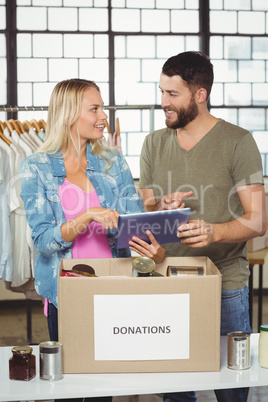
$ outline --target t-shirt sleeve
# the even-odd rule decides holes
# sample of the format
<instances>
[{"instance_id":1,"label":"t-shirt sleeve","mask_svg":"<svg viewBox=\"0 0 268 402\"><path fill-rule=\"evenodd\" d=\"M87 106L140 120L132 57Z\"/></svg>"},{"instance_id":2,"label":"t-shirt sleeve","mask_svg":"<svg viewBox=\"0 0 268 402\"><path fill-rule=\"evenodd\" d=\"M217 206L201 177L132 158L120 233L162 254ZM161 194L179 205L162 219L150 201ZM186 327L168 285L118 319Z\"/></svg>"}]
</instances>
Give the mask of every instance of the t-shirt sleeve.
<instances>
[{"instance_id":1,"label":"t-shirt sleeve","mask_svg":"<svg viewBox=\"0 0 268 402\"><path fill-rule=\"evenodd\" d=\"M152 167L151 154L149 151L149 137L147 136L143 144L140 157L140 171L139 188L152 188L152 181L153 183L151 171Z\"/></svg>"},{"instance_id":2,"label":"t-shirt sleeve","mask_svg":"<svg viewBox=\"0 0 268 402\"><path fill-rule=\"evenodd\" d=\"M262 161L261 156L256 143L251 133L249 133L241 138L236 147L234 151L233 165L233 169L232 173L234 182L237 187L250 184L264 184Z\"/></svg>"}]
</instances>

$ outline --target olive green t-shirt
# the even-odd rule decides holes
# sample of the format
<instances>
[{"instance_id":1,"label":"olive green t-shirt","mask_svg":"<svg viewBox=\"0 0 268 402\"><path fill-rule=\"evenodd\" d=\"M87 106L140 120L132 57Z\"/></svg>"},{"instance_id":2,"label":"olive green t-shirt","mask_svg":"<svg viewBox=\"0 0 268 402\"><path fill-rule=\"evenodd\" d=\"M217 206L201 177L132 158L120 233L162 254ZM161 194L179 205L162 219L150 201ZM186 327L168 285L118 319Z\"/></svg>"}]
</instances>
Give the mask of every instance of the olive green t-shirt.
<instances>
[{"instance_id":1,"label":"olive green t-shirt","mask_svg":"<svg viewBox=\"0 0 268 402\"><path fill-rule=\"evenodd\" d=\"M180 146L176 137L176 131L166 128L153 132L146 137L142 148L140 162L140 176L139 187L153 189L156 200L158 203L164 195L178 191L194 191L194 196L184 200L186 207L191 207L191 219L202 219L210 223L221 223L231 221L244 214L244 212L235 187L256 183L263 184L262 164L261 157L255 142L250 132L220 119L213 128L191 149L187 151ZM237 289L242 288L247 284L249 269L247 255L246 242L238 243L215 243L203 248L192 248L178 242L164 245L167 256L207 256L213 261L223 275L223 289Z\"/></svg>"}]
</instances>

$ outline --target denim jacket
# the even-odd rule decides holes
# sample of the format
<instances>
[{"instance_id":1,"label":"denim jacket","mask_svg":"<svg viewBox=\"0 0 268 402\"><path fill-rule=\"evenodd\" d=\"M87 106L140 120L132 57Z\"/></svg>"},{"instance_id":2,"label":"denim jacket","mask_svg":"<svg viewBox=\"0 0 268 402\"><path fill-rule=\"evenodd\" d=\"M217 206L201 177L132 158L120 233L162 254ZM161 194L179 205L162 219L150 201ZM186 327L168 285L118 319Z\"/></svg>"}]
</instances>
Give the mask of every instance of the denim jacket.
<instances>
[{"instance_id":1,"label":"denim jacket","mask_svg":"<svg viewBox=\"0 0 268 402\"><path fill-rule=\"evenodd\" d=\"M32 234L34 245L38 252L35 269L35 286L37 293L51 301L57 308L57 283L58 271L61 259L66 258L72 258L71 250L73 242L66 242L61 235L61 227L66 221L58 191L59 186L64 182L66 174L62 153L59 151L52 156L42 153L36 153L26 158L21 164L21 197L24 203L27 218ZM143 211L141 198L136 192L130 170L123 156L117 152L108 152L113 164L105 174L106 161L102 158L91 153L91 145L87 144L87 165L86 174L91 181L98 195L100 207L117 210L120 214ZM129 257L131 252L128 248L119 250L115 248L116 229L107 231L109 243L113 257Z\"/></svg>"}]
</instances>

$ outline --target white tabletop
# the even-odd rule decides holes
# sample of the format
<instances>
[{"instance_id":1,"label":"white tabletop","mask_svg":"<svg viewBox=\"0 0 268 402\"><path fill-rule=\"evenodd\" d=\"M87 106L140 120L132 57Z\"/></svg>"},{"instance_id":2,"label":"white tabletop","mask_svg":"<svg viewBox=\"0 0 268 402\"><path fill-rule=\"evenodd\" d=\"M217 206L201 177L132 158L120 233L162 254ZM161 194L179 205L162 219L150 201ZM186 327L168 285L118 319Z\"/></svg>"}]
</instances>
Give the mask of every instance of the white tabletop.
<instances>
[{"instance_id":1,"label":"white tabletop","mask_svg":"<svg viewBox=\"0 0 268 402\"><path fill-rule=\"evenodd\" d=\"M51 382L39 379L39 346L33 346L33 352L36 356L37 374L35 378L29 381L13 381L9 379L9 359L12 355L11 351L11 347L0 347L0 401L57 399L100 396L112 396L146 394L193 390L198 391L228 388L268 386L268 369L261 368L258 363L258 340L259 334L251 334L251 367L247 370L232 370L227 368L227 337L221 337L221 372L168 373L147 373L105 374L65 374L63 379Z\"/></svg>"}]
</instances>

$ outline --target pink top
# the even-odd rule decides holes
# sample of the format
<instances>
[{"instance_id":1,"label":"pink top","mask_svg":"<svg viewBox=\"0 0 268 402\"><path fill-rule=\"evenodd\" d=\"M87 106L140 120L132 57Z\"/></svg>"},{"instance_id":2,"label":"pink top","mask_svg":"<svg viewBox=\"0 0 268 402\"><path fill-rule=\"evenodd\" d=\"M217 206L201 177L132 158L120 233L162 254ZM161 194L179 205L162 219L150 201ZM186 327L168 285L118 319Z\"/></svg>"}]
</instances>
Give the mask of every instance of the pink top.
<instances>
[{"instance_id":1,"label":"pink top","mask_svg":"<svg viewBox=\"0 0 268 402\"><path fill-rule=\"evenodd\" d=\"M72 258L76 259L83 258L112 258L112 255L107 236L106 231L100 223L93 221L75 240L72 249ZM87 193L77 186L65 179L63 183L59 188L59 194L63 210L67 221L72 219L89 208L94 207L100 207L98 196L95 190L89 193Z\"/></svg>"}]
</instances>

